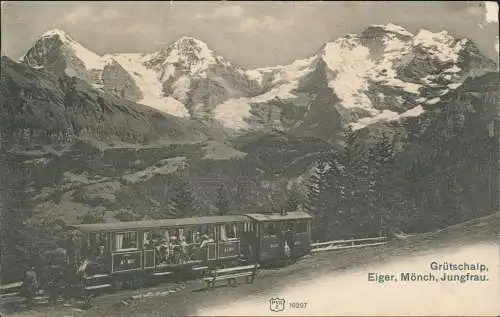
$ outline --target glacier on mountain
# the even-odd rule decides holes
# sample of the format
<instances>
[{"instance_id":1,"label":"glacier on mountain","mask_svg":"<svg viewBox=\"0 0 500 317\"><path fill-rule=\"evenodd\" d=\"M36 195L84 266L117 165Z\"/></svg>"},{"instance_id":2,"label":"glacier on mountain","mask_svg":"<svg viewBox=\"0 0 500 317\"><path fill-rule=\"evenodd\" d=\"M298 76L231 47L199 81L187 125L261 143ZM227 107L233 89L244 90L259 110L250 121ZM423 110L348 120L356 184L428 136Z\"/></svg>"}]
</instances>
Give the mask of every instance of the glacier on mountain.
<instances>
[{"instance_id":1,"label":"glacier on mountain","mask_svg":"<svg viewBox=\"0 0 500 317\"><path fill-rule=\"evenodd\" d=\"M162 85L158 78L157 74L151 69L144 66L144 62L147 61L150 55L144 54L113 54L112 57L131 74L143 95L143 98L137 102L176 116L183 117L188 117L189 113L182 103L170 96L163 96Z\"/></svg>"},{"instance_id":2,"label":"glacier on mountain","mask_svg":"<svg viewBox=\"0 0 500 317\"><path fill-rule=\"evenodd\" d=\"M138 88L141 94L133 93L137 102L179 117L212 118L231 130L249 130L266 125L266 119L271 124L282 127L281 119L258 117L266 107L282 116L285 112L281 107L303 107L307 109L316 97L304 86L316 85L315 80L326 80L326 84L339 101L321 106L338 109L342 113L360 113L348 120L356 129L380 121L391 121L399 118L421 114L423 111L413 105L420 100L433 103L438 95L448 93L440 88L457 89L467 76L476 74L478 54L474 50L471 56L476 59L471 71L464 66L464 53L472 44L468 39L456 39L445 31L435 33L424 29L419 30L416 35L399 26L390 23L386 25L373 25L360 34L349 34L334 41L325 43L315 54L283 66L266 67L248 70L227 61L210 49L206 43L190 36L184 36L154 53L107 54L101 57L82 46L63 31L56 29L44 33L38 41L59 38L62 43L62 52L71 54L70 62L76 57L90 74L86 75L74 67L69 70L73 76L82 76L96 87L104 88L103 72L106 67L115 63L121 66ZM46 54L48 47L42 45L39 50L24 56L24 62L33 67L42 67L45 59L36 56ZM428 89L440 90L432 97L426 98L420 95ZM326 79L319 79L315 73L322 67ZM486 62L481 68L492 68ZM126 90L130 85L124 84Z\"/></svg>"}]
</instances>

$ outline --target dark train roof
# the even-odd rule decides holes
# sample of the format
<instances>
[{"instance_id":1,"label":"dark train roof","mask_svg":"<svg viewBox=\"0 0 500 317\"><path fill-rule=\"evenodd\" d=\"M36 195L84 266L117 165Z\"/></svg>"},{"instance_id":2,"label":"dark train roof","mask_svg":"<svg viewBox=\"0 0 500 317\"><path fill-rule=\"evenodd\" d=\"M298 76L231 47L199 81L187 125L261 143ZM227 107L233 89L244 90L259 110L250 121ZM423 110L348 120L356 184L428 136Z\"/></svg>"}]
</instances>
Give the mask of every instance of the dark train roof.
<instances>
[{"instance_id":1,"label":"dark train roof","mask_svg":"<svg viewBox=\"0 0 500 317\"><path fill-rule=\"evenodd\" d=\"M304 212L287 212L286 215L282 215L278 213L272 214L262 214L258 213L244 214L247 216L257 221L263 222L270 221L286 220L303 219L308 219L312 218L310 215Z\"/></svg>"},{"instance_id":2,"label":"dark train roof","mask_svg":"<svg viewBox=\"0 0 500 317\"><path fill-rule=\"evenodd\" d=\"M196 225L211 224L237 222L241 222L249 219L242 215L227 215L225 216L210 216L187 218L152 220L138 221L120 222L108 223L86 224L75 225L67 226L71 229L75 229L84 232L112 231L116 231L136 229L171 227L176 227Z\"/></svg>"}]
</instances>

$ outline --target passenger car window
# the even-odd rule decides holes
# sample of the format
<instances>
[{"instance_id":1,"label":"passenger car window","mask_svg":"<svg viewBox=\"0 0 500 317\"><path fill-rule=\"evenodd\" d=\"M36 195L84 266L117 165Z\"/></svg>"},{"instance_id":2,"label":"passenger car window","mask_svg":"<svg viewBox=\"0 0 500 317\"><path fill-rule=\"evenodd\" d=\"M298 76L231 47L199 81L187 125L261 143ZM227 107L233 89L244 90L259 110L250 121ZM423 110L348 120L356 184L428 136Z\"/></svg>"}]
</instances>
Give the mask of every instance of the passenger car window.
<instances>
[{"instance_id":1,"label":"passenger car window","mask_svg":"<svg viewBox=\"0 0 500 317\"><path fill-rule=\"evenodd\" d=\"M137 232L124 232L116 234L115 249L118 250L133 249L137 249L138 247L138 237Z\"/></svg>"},{"instance_id":2,"label":"passenger car window","mask_svg":"<svg viewBox=\"0 0 500 317\"><path fill-rule=\"evenodd\" d=\"M228 239L238 239L239 237L239 232L237 224L227 224L225 225L226 229L226 234Z\"/></svg>"}]
</instances>

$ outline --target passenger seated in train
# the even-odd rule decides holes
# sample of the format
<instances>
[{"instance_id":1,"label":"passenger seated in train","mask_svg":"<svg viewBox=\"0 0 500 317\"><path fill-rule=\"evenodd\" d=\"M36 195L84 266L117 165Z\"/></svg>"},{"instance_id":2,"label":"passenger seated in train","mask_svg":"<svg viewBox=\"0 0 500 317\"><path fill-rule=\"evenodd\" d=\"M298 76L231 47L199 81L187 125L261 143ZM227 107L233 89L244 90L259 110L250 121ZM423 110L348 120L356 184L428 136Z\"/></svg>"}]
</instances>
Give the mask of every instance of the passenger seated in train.
<instances>
[{"instance_id":1,"label":"passenger seated in train","mask_svg":"<svg viewBox=\"0 0 500 317\"><path fill-rule=\"evenodd\" d=\"M161 240L156 247L157 253L157 263L162 264L162 263L166 263L169 256L169 251L170 243L166 240Z\"/></svg>"},{"instance_id":2,"label":"passenger seated in train","mask_svg":"<svg viewBox=\"0 0 500 317\"><path fill-rule=\"evenodd\" d=\"M180 237L180 242L181 258L181 262L188 262L190 259L191 261L191 256L189 248L189 244L187 243L185 235Z\"/></svg>"},{"instance_id":3,"label":"passenger seated in train","mask_svg":"<svg viewBox=\"0 0 500 317\"><path fill-rule=\"evenodd\" d=\"M190 261L203 259L203 255L206 251L200 252L200 250L205 249L208 243L215 241L212 234L207 232L202 235L196 230L180 228L176 230L166 230L161 233L151 234L145 234L144 241L145 248L155 250L155 262L158 264L176 264L185 263ZM234 232L229 235L234 236Z\"/></svg>"},{"instance_id":4,"label":"passenger seated in train","mask_svg":"<svg viewBox=\"0 0 500 317\"><path fill-rule=\"evenodd\" d=\"M191 241L195 244L201 243L202 236L200 232L198 231L196 231L193 236L193 241Z\"/></svg>"},{"instance_id":5,"label":"passenger seated in train","mask_svg":"<svg viewBox=\"0 0 500 317\"><path fill-rule=\"evenodd\" d=\"M204 234L202 238L202 241L200 245L200 249L202 249L206 247L210 242L214 242L213 236L211 235Z\"/></svg>"},{"instance_id":6,"label":"passenger seated in train","mask_svg":"<svg viewBox=\"0 0 500 317\"><path fill-rule=\"evenodd\" d=\"M144 233L144 248L150 250L154 248L154 244L155 240L153 239L153 235L150 231L149 233Z\"/></svg>"},{"instance_id":7,"label":"passenger seated in train","mask_svg":"<svg viewBox=\"0 0 500 317\"><path fill-rule=\"evenodd\" d=\"M235 239L237 238L235 228L234 226L229 226L229 228L227 230L227 238L230 239Z\"/></svg>"}]
</instances>

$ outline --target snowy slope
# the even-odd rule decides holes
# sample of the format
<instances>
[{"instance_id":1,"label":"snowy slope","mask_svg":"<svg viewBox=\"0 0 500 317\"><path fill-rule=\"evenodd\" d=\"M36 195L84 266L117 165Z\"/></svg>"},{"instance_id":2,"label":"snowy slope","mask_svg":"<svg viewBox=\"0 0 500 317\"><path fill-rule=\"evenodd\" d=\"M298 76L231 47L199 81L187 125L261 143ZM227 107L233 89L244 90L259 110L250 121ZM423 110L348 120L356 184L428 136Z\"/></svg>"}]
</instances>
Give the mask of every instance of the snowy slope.
<instances>
[{"instance_id":1,"label":"snowy slope","mask_svg":"<svg viewBox=\"0 0 500 317\"><path fill-rule=\"evenodd\" d=\"M87 49L79 43L75 41L67 34L63 31L58 29L54 29L46 32L41 36L41 39L57 37L61 40L66 50L74 54L84 65L87 70L103 70L104 67L109 60L104 59L95 53Z\"/></svg>"},{"instance_id":2,"label":"snowy slope","mask_svg":"<svg viewBox=\"0 0 500 317\"><path fill-rule=\"evenodd\" d=\"M266 102L277 98L283 100L296 98L297 96L292 92L299 87L299 80L314 70L314 63L317 56L313 56L305 59L296 60L292 64L284 66L279 66L272 68L265 68L249 71L250 74L260 74L259 78L259 82L263 82L263 77L266 74L273 73L272 80L268 85L272 88L263 94L251 98L251 102Z\"/></svg>"},{"instance_id":3,"label":"snowy slope","mask_svg":"<svg viewBox=\"0 0 500 317\"><path fill-rule=\"evenodd\" d=\"M298 97L293 91L309 84L308 77L313 70L320 66L319 59L326 64L326 74L329 88L340 101L334 106L343 113L361 113L361 117L344 118L356 129L360 129L370 124L382 121L393 121L409 116L417 116L425 111L419 103L430 105L439 102L441 96L459 87L468 76L477 76L486 71L494 71L496 67L493 62L483 57L468 64L468 58L478 58L478 53L473 43L466 39L455 39L446 31L435 33L422 29L416 35L399 26L389 25L372 25L360 34L352 34L324 44L318 52L310 58L298 61L286 66L271 67L252 70L246 72L270 88L263 94L252 98L248 102L266 102L277 98L288 100ZM331 103L323 107L334 107Z\"/></svg>"},{"instance_id":4,"label":"snowy slope","mask_svg":"<svg viewBox=\"0 0 500 317\"><path fill-rule=\"evenodd\" d=\"M163 88L156 72L153 69L145 67L144 62L149 60L150 55L144 54L113 54L112 57L131 75L141 91L144 98L137 102L173 115L181 117L189 117L189 113L183 104L174 98L163 95Z\"/></svg>"},{"instance_id":5,"label":"snowy slope","mask_svg":"<svg viewBox=\"0 0 500 317\"><path fill-rule=\"evenodd\" d=\"M178 40L169 45L164 49L151 55L148 65L163 70L162 77L161 75L162 81L168 80L170 77L174 77L177 69L183 70L182 72L190 74L199 74L205 72L213 65L220 63L228 65L228 63L223 58L218 56L210 49L206 43L192 37L184 36Z\"/></svg>"}]
</instances>

